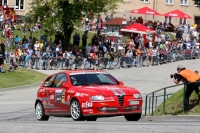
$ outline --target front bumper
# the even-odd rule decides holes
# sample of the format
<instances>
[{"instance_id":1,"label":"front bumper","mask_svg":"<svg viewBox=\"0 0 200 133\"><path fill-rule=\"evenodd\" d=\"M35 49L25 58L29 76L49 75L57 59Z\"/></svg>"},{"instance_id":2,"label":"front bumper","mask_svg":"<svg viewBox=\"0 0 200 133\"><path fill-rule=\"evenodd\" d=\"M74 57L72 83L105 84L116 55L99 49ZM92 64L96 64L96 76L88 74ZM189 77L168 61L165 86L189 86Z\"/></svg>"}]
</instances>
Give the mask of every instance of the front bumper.
<instances>
[{"instance_id":1,"label":"front bumper","mask_svg":"<svg viewBox=\"0 0 200 133\"><path fill-rule=\"evenodd\" d=\"M122 105L117 100L113 101L109 101L105 102L106 101L91 102L91 101L86 103L90 103L88 107L84 106L80 107L82 108L82 112L83 116L114 116L130 114L137 114L142 113L142 99L134 99L130 100L124 100ZM138 101L136 102L131 102L132 103L137 103L131 105L130 103L130 101ZM85 105L83 101L82 105Z\"/></svg>"}]
</instances>

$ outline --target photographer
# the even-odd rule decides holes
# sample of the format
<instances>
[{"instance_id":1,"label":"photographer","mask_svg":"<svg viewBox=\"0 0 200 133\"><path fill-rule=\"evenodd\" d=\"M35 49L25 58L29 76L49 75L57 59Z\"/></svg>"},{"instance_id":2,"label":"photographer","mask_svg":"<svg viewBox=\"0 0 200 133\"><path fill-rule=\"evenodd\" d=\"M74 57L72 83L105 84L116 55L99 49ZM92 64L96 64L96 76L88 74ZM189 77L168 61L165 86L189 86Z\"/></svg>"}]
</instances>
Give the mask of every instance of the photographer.
<instances>
[{"instance_id":1,"label":"photographer","mask_svg":"<svg viewBox=\"0 0 200 133\"><path fill-rule=\"evenodd\" d=\"M189 98L192 92L195 90L198 95L200 101L200 93L198 88L200 84L200 83L192 83L193 82L195 82L199 81L199 76L194 71L187 69L183 66L182 65L178 65L177 69L178 73L177 75L177 73L173 75L171 75L171 79L172 77L175 84L179 84L180 81L185 82L191 82L190 84L187 84L187 86L185 92L184 107L184 111L187 112L188 112L189 108Z\"/></svg>"}]
</instances>

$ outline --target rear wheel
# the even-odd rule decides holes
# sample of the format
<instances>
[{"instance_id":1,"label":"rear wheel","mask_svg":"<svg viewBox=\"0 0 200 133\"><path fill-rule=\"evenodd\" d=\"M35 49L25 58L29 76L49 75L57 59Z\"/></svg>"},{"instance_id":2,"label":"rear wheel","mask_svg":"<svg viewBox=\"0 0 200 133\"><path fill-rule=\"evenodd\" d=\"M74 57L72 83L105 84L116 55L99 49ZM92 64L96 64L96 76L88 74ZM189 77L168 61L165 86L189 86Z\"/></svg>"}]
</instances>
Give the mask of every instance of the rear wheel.
<instances>
[{"instance_id":1,"label":"rear wheel","mask_svg":"<svg viewBox=\"0 0 200 133\"><path fill-rule=\"evenodd\" d=\"M46 116L44 111L43 104L42 106L41 102L37 102L35 107L35 111L37 119L40 121L48 121L49 117L50 116Z\"/></svg>"},{"instance_id":2,"label":"rear wheel","mask_svg":"<svg viewBox=\"0 0 200 133\"><path fill-rule=\"evenodd\" d=\"M73 100L72 101L70 107L70 112L71 116L74 121L84 121L85 119L82 114L81 109L79 102L75 99Z\"/></svg>"},{"instance_id":3,"label":"rear wheel","mask_svg":"<svg viewBox=\"0 0 200 133\"><path fill-rule=\"evenodd\" d=\"M97 119L97 117L95 116L91 116L93 117L87 117L86 120L89 121L96 121Z\"/></svg>"},{"instance_id":4,"label":"rear wheel","mask_svg":"<svg viewBox=\"0 0 200 133\"><path fill-rule=\"evenodd\" d=\"M138 121L141 117L141 113L137 114L124 115L124 116L127 121Z\"/></svg>"}]
</instances>

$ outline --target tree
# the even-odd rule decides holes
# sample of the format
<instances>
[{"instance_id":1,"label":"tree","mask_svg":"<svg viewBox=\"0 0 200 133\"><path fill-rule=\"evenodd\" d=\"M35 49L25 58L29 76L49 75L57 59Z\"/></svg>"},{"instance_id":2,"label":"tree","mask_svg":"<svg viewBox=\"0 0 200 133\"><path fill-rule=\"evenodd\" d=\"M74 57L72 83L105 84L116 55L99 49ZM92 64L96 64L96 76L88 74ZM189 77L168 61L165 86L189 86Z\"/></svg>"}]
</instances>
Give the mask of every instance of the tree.
<instances>
[{"instance_id":1,"label":"tree","mask_svg":"<svg viewBox=\"0 0 200 133\"><path fill-rule=\"evenodd\" d=\"M90 15L86 17L92 17L102 12L106 12L110 9L114 10L117 6L117 2L121 0L33 0L33 1L30 5L30 9L31 9L29 13L35 22L40 21L42 24L45 30L47 30L49 35L55 34L57 28L62 31L64 38L64 48L66 48L69 46L70 42L71 35L74 29L75 24L81 21L83 16L82 12L90 13Z\"/></svg>"}]
</instances>

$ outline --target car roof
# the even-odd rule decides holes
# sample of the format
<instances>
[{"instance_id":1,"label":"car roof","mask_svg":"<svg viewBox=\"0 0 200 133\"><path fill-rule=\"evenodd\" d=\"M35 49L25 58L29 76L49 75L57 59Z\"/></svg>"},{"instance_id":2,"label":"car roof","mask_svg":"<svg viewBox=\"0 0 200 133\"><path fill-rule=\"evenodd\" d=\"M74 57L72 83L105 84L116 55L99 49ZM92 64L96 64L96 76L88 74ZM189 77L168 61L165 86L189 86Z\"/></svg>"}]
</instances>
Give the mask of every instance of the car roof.
<instances>
[{"instance_id":1,"label":"car roof","mask_svg":"<svg viewBox=\"0 0 200 133\"><path fill-rule=\"evenodd\" d=\"M60 73L73 74L86 73L104 73L108 74L108 72L101 70L66 70L64 71L59 72L52 74L52 75Z\"/></svg>"}]
</instances>

